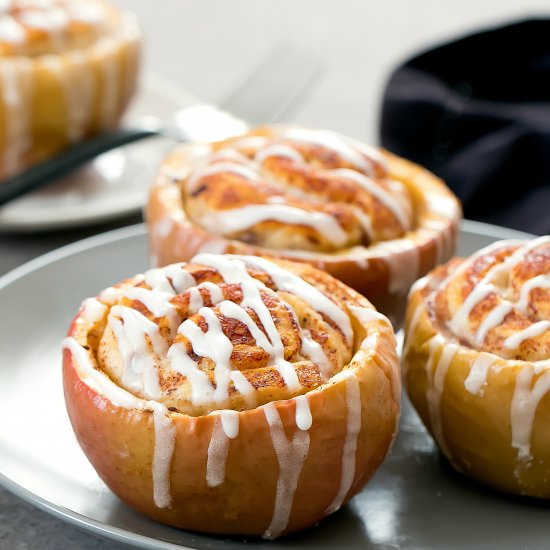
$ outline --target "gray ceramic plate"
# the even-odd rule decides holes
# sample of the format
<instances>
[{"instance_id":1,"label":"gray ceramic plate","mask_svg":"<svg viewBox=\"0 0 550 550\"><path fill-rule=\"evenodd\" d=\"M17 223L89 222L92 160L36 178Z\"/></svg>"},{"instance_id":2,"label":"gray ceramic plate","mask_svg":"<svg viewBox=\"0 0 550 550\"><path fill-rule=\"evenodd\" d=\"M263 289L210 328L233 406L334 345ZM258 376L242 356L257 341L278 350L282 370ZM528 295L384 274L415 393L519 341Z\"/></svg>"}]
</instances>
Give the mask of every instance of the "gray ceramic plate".
<instances>
[{"instance_id":1,"label":"gray ceramic plate","mask_svg":"<svg viewBox=\"0 0 550 550\"><path fill-rule=\"evenodd\" d=\"M142 548L236 549L242 547L243 540L211 537L181 531L154 523L134 513L114 497L97 476L78 446L65 413L60 378L60 343L82 299L125 277L147 268L146 239L141 225L98 236L66 247L31 262L0 279L0 299L3 325L0 331L0 482L16 494L49 512L93 533ZM314 529L273 542L248 539L247 548L268 547L272 550L283 548L377 548L448 549L547 548L550 531L547 505L490 492L455 474L440 457L432 441L406 403L398 440L392 453L366 488L346 507ZM466 221L462 229L459 253L467 254L497 239L527 236L513 231Z\"/></svg>"}]
</instances>

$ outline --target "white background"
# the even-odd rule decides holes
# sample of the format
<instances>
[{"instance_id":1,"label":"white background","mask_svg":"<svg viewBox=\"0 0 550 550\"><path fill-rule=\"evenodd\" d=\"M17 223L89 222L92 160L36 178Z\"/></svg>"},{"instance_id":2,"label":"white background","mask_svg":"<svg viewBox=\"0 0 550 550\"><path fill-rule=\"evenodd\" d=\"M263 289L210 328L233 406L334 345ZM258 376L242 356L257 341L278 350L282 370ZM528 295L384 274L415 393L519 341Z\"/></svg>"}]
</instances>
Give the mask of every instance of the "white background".
<instances>
[{"instance_id":1,"label":"white background","mask_svg":"<svg viewBox=\"0 0 550 550\"><path fill-rule=\"evenodd\" d=\"M263 58L275 43L283 41L317 53L327 64L328 69L318 88L298 120L311 126L326 127L374 142L376 138L377 120L384 83L392 68L416 52L453 37L514 19L532 16L550 16L550 0L354 0L118 0L118 4L134 11L140 16L146 36L146 67L180 83L204 100L217 101Z\"/></svg>"}]
</instances>

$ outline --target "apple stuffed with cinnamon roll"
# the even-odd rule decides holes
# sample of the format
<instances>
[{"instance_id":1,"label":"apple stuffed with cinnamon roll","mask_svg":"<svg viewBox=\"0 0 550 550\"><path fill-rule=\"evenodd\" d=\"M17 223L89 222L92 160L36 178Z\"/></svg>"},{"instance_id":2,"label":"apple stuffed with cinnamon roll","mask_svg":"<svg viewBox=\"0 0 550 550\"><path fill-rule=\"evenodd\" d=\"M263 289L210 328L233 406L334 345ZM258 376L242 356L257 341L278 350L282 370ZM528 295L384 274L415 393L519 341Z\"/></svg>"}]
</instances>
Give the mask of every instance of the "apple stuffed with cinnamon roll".
<instances>
[{"instance_id":1,"label":"apple stuffed with cinnamon roll","mask_svg":"<svg viewBox=\"0 0 550 550\"><path fill-rule=\"evenodd\" d=\"M80 445L102 479L124 502L155 520L186 529L225 534L261 535L272 538L313 525L342 506L364 486L386 455L396 434L400 405L400 378L392 325L365 298L327 274L305 264L270 258L202 253L188 262L150 270L116 285L83 302L64 342L63 379L68 413Z\"/></svg>"},{"instance_id":2,"label":"apple stuffed with cinnamon roll","mask_svg":"<svg viewBox=\"0 0 550 550\"><path fill-rule=\"evenodd\" d=\"M550 237L546 236L529 241L501 241L481 250L467 259L456 259L436 269L414 286L409 299L403 360L403 377L411 400L442 451L456 469L493 487L509 492L550 499L550 301Z\"/></svg>"},{"instance_id":3,"label":"apple stuffed with cinnamon roll","mask_svg":"<svg viewBox=\"0 0 550 550\"><path fill-rule=\"evenodd\" d=\"M0 180L66 148L73 142L111 128L117 124L135 90L140 56L140 29L134 16L120 11L103 0L6 0L0 5Z\"/></svg>"},{"instance_id":4,"label":"apple stuffed with cinnamon roll","mask_svg":"<svg viewBox=\"0 0 550 550\"><path fill-rule=\"evenodd\" d=\"M184 145L172 153L164 162L150 195L147 211L152 255L157 265L189 260L192 256L203 251L274 256L307 262L328 272L364 295L396 324L400 323L410 285L434 266L449 259L454 252L460 213L458 201L440 180L422 168L395 156L333 132L286 126L274 126L254 130L245 135L217 143Z\"/></svg>"}]
</instances>

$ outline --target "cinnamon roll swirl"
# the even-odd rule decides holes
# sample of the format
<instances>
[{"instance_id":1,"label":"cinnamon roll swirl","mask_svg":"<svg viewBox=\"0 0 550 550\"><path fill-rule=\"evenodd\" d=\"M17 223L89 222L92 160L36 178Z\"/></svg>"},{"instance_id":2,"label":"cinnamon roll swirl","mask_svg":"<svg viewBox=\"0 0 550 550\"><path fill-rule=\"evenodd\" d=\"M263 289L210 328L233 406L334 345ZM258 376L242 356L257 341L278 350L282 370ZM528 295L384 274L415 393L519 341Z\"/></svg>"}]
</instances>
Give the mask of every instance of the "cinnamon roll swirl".
<instances>
[{"instance_id":1,"label":"cinnamon roll swirl","mask_svg":"<svg viewBox=\"0 0 550 550\"><path fill-rule=\"evenodd\" d=\"M151 193L147 210L152 256L158 265L189 259L202 250L231 253L260 254L304 261L327 271L363 294L396 323L402 314L408 289L415 280L437 264L450 258L454 250L460 208L456 199L441 181L416 165L333 132L281 126L261 128L246 135L210 145L185 145L166 158Z\"/></svg>"},{"instance_id":2,"label":"cinnamon roll swirl","mask_svg":"<svg viewBox=\"0 0 550 550\"><path fill-rule=\"evenodd\" d=\"M124 501L137 510L163 523L197 531L262 535L269 538L310 526L339 508L365 485L385 456L396 433L400 404L400 382L394 335L389 321L375 310L366 299L327 274L305 264L259 257L202 253L187 263L153 269L108 289L83 303L64 342L63 378L68 413L81 446L102 479Z\"/></svg>"},{"instance_id":3,"label":"cinnamon roll swirl","mask_svg":"<svg viewBox=\"0 0 550 550\"><path fill-rule=\"evenodd\" d=\"M5 0L0 7L0 179L59 151L74 141L112 127L117 123L135 89L138 66L140 33L134 17L121 12L102 0Z\"/></svg>"},{"instance_id":4,"label":"cinnamon roll swirl","mask_svg":"<svg viewBox=\"0 0 550 550\"><path fill-rule=\"evenodd\" d=\"M529 241L501 241L481 250L468 259L456 259L436 269L416 284L410 295L403 360L404 378L411 400L444 454L459 471L501 490L544 498L550 498L550 431L547 420L550 406L550 236Z\"/></svg>"}]
</instances>

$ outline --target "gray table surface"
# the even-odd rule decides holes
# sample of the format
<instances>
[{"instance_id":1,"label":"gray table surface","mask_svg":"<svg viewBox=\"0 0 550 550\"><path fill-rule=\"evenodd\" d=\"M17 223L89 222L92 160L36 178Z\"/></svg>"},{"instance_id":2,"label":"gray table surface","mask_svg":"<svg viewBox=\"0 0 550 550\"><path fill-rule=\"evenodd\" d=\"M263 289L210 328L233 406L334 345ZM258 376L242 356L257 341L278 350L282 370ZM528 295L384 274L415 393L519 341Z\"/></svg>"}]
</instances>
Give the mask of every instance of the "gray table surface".
<instances>
[{"instance_id":1,"label":"gray table surface","mask_svg":"<svg viewBox=\"0 0 550 550\"><path fill-rule=\"evenodd\" d=\"M414 52L457 35L517 18L550 13L548 0L414 0L386 0L377 3L358 0L262 0L204 0L194 2L181 0L118 0L117 4L136 11L142 20L146 38L145 68L156 72L184 86L201 99L214 102L223 97L278 42L287 42L315 53L327 62L328 69L309 101L296 120L307 125L331 128L375 143L379 104L384 83L391 69ZM109 541L98 539L40 511L0 488L0 550L51 549L91 550L124 547ZM24 235L0 234L0 275L45 252L90 235L140 221L140 216L136 215L110 224L75 230Z\"/></svg>"}]
</instances>

